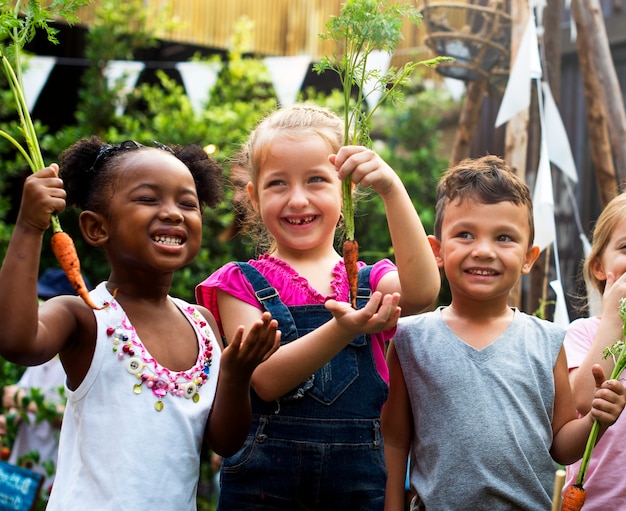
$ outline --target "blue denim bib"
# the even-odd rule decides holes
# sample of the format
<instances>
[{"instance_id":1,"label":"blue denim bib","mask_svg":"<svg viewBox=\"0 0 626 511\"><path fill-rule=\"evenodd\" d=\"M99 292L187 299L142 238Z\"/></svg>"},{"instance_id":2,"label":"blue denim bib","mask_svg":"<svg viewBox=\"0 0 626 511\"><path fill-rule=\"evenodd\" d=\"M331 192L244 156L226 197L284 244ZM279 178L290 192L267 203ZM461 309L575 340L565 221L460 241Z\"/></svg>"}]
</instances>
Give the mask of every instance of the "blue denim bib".
<instances>
[{"instance_id":1,"label":"blue denim bib","mask_svg":"<svg viewBox=\"0 0 626 511\"><path fill-rule=\"evenodd\" d=\"M378 372L374 359L369 335L361 334L321 368L286 395L273 402L262 401L251 389L253 424L247 442L237 454L223 461L219 510L285 510L289 509L326 510L383 510L386 475L379 417L389 389ZM312 331L333 317L323 304L286 307L277 292L259 271L247 263L237 263L253 287L258 300L277 320L282 333L281 344L286 344ZM357 308L363 308L371 294L369 282L371 266L360 268Z\"/></svg>"}]
</instances>

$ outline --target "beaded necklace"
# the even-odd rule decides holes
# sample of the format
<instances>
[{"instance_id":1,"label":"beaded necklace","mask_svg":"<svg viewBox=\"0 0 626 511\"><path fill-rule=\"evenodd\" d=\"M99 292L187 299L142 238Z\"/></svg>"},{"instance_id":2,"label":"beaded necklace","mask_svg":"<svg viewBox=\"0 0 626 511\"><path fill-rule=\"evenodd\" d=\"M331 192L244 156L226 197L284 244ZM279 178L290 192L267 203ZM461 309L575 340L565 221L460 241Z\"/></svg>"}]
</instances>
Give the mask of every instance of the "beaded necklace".
<instances>
[{"instance_id":1,"label":"beaded necklace","mask_svg":"<svg viewBox=\"0 0 626 511\"><path fill-rule=\"evenodd\" d=\"M112 350L119 360L125 363L126 370L137 378L137 382L133 386L133 392L138 395L142 393L144 387L148 387L157 398L154 406L157 411L162 411L164 407L163 398L169 394L175 397L190 399L196 404L200 398L199 389L208 381L212 359L212 352L213 348L211 341L212 331L201 314L193 306L186 306L185 311L199 328L203 345L196 364L187 371L172 371L160 365L148 352L140 340L134 328L117 302L113 300L109 308L123 315L118 327L108 327L106 331L107 335L112 341Z\"/></svg>"}]
</instances>

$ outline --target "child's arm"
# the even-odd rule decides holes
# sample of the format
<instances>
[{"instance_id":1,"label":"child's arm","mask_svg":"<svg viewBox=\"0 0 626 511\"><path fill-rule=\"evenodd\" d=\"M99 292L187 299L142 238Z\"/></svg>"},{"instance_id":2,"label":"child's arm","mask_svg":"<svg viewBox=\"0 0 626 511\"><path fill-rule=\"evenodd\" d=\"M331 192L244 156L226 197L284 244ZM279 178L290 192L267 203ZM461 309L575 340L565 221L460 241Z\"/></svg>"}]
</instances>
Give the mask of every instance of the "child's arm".
<instances>
[{"instance_id":1,"label":"child's arm","mask_svg":"<svg viewBox=\"0 0 626 511\"><path fill-rule=\"evenodd\" d=\"M626 272L617 281L612 273L607 273L605 291L603 295L603 308L600 323L591 348L578 368L570 370L570 381L577 409L582 414L586 414L590 409L596 385L590 368L597 363L602 367L605 374L609 375L613 370L614 364L611 357L603 358L604 349L613 345L615 341L622 338L623 330L623 321L618 314L620 299L626 296Z\"/></svg>"},{"instance_id":2,"label":"child's arm","mask_svg":"<svg viewBox=\"0 0 626 511\"><path fill-rule=\"evenodd\" d=\"M205 432L207 441L214 451L223 456L229 456L235 453L243 444L251 426L250 382L252 373L259 363L268 358L279 347L280 337L276 320L272 320L270 313L266 312L252 324L246 336L243 340L244 327L238 328L231 342L222 352L216 394ZM215 321L208 311L204 309L203 314L208 318L214 332L218 331Z\"/></svg>"},{"instance_id":3,"label":"child's arm","mask_svg":"<svg viewBox=\"0 0 626 511\"><path fill-rule=\"evenodd\" d=\"M310 333L280 347L275 354L257 367L252 377L252 385L262 400L272 401L282 396L301 383L338 353L360 333L376 333L395 327L401 311L398 304L400 298L398 294L383 296L376 291L363 309L355 310L347 303L330 300L326 302L326 307L333 313L333 318ZM261 316L261 310L219 290L217 296L222 326L229 344L242 325L247 332Z\"/></svg>"},{"instance_id":4,"label":"child's arm","mask_svg":"<svg viewBox=\"0 0 626 511\"><path fill-rule=\"evenodd\" d=\"M388 473L385 496L385 511L403 511L405 507L405 485L408 455L413 434L413 420L409 397L406 385L396 350L392 340L389 347L387 358L390 382L389 387L389 395L382 411L382 432L384 440L385 457Z\"/></svg>"},{"instance_id":5,"label":"child's arm","mask_svg":"<svg viewBox=\"0 0 626 511\"><path fill-rule=\"evenodd\" d=\"M44 232L50 226L50 218L53 213L62 211L65 207L65 194L61 180L57 178L58 166L54 164L30 176L25 181L20 209L0 272L0 354L8 360L25 365L35 365L46 361L59 352L76 321L66 310L58 310L52 305L44 304L40 317L37 289L38 272ZM44 316L47 322L44 326L41 321ZM49 312L54 308L54 313Z\"/></svg>"},{"instance_id":6,"label":"child's arm","mask_svg":"<svg viewBox=\"0 0 626 511\"><path fill-rule=\"evenodd\" d=\"M607 428L613 424L619 417L626 402L626 392L621 382L617 380L605 380L605 374L600 365L593 366L593 375L595 383L595 391L591 409L584 417L578 418L569 384L566 359L564 350L562 347L554 369L555 389L554 413L552 422L553 438L551 453L554 460L564 465L574 463L582 457L585 447L594 419L600 422L599 438Z\"/></svg>"},{"instance_id":7,"label":"child's arm","mask_svg":"<svg viewBox=\"0 0 626 511\"><path fill-rule=\"evenodd\" d=\"M376 288L384 294L401 292L400 304L403 315L418 313L430 306L436 300L440 287L440 274L422 223L402 182L393 169L374 151L360 146L347 146L340 149L337 155L331 155L330 160L338 170L338 177L342 179L350 175L353 182L364 187L371 186L381 197L384 204L398 273L392 272L383 277Z\"/></svg>"}]
</instances>

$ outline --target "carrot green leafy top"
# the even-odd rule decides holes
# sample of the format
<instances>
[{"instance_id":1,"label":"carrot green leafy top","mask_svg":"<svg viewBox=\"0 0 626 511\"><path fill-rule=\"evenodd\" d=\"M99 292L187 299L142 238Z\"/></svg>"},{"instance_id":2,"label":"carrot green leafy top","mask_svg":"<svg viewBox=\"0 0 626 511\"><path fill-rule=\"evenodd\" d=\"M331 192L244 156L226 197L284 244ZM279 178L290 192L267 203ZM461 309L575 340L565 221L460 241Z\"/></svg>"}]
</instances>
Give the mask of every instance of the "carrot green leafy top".
<instances>
[{"instance_id":1,"label":"carrot green leafy top","mask_svg":"<svg viewBox=\"0 0 626 511\"><path fill-rule=\"evenodd\" d=\"M411 74L420 65L433 66L450 58L442 57L416 62L409 62L400 68L391 66L387 71L366 68L368 57L375 51L383 51L392 54L403 37L402 28L405 19L419 26L421 19L421 15L418 10L409 5L392 4L383 0L347 0L343 5L340 15L331 17L326 26L327 32L319 35L321 39L336 41L338 50L332 57L324 57L313 67L319 74L327 70L333 70L338 73L344 97L344 141L345 145L356 144L371 147L370 126L372 115L387 99L397 103L402 97L401 86L408 84ZM346 239L354 239L354 216L350 179L345 179L343 185L344 216L346 224ZM364 90L366 84L373 84L372 90L382 92L377 102L369 111L365 108L366 94ZM357 88L358 93L355 100L351 100L353 87Z\"/></svg>"},{"instance_id":2,"label":"carrot green leafy top","mask_svg":"<svg viewBox=\"0 0 626 511\"><path fill-rule=\"evenodd\" d=\"M21 0L14 1L0 0L0 56L2 68L15 101L15 105L19 116L20 131L26 144L26 149L15 137L0 129L0 136L8 140L22 155L34 173L45 166L36 132L27 106L24 90L22 71L22 51L25 45L33 39L38 29L45 31L48 39L53 43L57 43L56 35L59 31L49 24L61 17L71 24L77 21L76 10L88 4L90 0L52 0L44 3L38 0L29 0L23 5ZM61 229L55 214L52 221L55 232Z\"/></svg>"}]
</instances>

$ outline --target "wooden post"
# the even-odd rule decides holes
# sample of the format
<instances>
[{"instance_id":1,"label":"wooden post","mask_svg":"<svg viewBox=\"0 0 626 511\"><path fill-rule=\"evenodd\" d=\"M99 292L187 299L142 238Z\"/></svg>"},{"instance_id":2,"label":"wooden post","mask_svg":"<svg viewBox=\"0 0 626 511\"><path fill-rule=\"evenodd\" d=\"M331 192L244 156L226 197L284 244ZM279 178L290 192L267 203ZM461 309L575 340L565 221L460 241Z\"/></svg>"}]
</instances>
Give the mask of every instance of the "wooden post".
<instances>
[{"instance_id":1,"label":"wooden post","mask_svg":"<svg viewBox=\"0 0 626 511\"><path fill-rule=\"evenodd\" d=\"M576 23L579 33L585 31L591 65L596 69L596 74L601 91L601 98L604 103L613 155L615 162L617 175L621 184L626 182L626 112L617 75L613 63L601 6L599 0L573 0L572 7L576 12Z\"/></svg>"},{"instance_id":2,"label":"wooden post","mask_svg":"<svg viewBox=\"0 0 626 511\"><path fill-rule=\"evenodd\" d=\"M592 155L602 207L618 193L616 171L613 163L612 150L617 166L617 174L621 182L626 182L626 118L624 114L624 107L611 56L601 9L596 0L572 0L572 12L577 28L577 47L580 69L583 83L587 114L588 131Z\"/></svg>"},{"instance_id":3,"label":"wooden post","mask_svg":"<svg viewBox=\"0 0 626 511\"><path fill-rule=\"evenodd\" d=\"M556 103L559 104L560 94L561 66L561 20L563 8L563 0L548 0L543 17L543 44L545 59L543 70L544 80L547 80L550 85L552 95ZM527 310L539 310L545 315L545 305L548 301L549 284L552 265L553 254L551 246L548 246L540 255L531 272L530 279L530 291L524 301Z\"/></svg>"},{"instance_id":4,"label":"wooden post","mask_svg":"<svg viewBox=\"0 0 626 511\"><path fill-rule=\"evenodd\" d=\"M515 173L525 180L526 168L526 157L528 141L529 113L527 109L518 113L509 120L506 126L504 158ZM512 32L511 37L511 64L509 68L513 69L519 46L528 21L529 13L529 5L528 0L516 0L511 3ZM509 301L510 305L521 308L521 278L510 294ZM530 82L526 86L531 87Z\"/></svg>"},{"instance_id":5,"label":"wooden post","mask_svg":"<svg viewBox=\"0 0 626 511\"><path fill-rule=\"evenodd\" d=\"M467 91L464 104L461 112L456 132L449 165L452 167L465 158L470 157L470 151L480 116L484 97L486 90L486 80L475 80L469 82L467 86Z\"/></svg>"}]
</instances>

